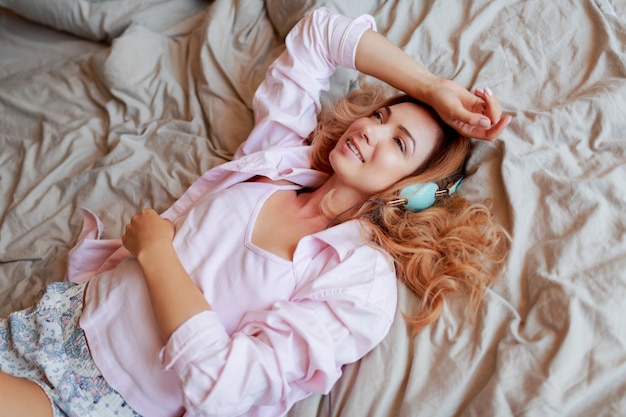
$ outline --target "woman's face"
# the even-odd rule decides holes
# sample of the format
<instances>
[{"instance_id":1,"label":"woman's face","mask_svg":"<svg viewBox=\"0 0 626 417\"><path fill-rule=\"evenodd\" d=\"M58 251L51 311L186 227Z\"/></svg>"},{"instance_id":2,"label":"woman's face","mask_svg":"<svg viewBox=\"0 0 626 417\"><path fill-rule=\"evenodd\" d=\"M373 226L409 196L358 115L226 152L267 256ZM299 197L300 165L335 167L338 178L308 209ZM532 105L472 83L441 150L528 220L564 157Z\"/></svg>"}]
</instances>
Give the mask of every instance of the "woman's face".
<instances>
[{"instance_id":1,"label":"woman's face","mask_svg":"<svg viewBox=\"0 0 626 417\"><path fill-rule=\"evenodd\" d=\"M330 162L339 181L344 184L367 196L383 190L416 171L418 167L428 159L441 135L441 129L436 121L427 110L413 103L402 103L381 108L371 116L358 119L352 123L339 140L329 156Z\"/></svg>"}]
</instances>

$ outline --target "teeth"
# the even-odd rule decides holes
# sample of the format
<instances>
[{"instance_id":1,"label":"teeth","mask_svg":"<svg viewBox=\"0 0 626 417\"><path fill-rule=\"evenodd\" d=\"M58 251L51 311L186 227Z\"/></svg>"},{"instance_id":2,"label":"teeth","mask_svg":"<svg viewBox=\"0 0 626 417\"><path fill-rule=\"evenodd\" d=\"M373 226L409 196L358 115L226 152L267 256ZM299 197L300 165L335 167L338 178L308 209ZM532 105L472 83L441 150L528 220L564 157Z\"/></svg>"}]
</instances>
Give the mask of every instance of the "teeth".
<instances>
[{"instance_id":1,"label":"teeth","mask_svg":"<svg viewBox=\"0 0 626 417\"><path fill-rule=\"evenodd\" d=\"M364 159L359 151L349 138L347 141L348 148L349 147L361 161L362 162L364 162Z\"/></svg>"}]
</instances>

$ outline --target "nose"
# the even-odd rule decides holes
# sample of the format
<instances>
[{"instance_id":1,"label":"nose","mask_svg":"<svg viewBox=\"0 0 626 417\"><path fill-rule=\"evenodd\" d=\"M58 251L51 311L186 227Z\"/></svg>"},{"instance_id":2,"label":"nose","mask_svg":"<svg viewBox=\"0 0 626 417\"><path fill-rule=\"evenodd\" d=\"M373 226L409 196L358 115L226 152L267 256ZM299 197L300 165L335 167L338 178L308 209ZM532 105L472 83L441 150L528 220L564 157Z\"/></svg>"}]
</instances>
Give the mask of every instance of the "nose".
<instances>
[{"instance_id":1,"label":"nose","mask_svg":"<svg viewBox=\"0 0 626 417\"><path fill-rule=\"evenodd\" d=\"M361 131L361 135L368 145L373 146L377 144L381 140L388 136L389 136L387 130L388 130L387 126L378 124L372 124L374 123L365 125Z\"/></svg>"}]
</instances>

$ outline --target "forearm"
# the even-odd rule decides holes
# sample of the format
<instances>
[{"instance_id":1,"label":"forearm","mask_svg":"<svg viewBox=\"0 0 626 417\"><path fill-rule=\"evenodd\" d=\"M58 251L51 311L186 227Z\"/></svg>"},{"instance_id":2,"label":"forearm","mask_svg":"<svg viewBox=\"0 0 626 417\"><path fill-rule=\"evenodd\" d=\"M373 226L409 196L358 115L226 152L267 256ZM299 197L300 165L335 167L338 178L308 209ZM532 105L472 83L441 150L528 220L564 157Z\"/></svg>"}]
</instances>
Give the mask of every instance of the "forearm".
<instances>
[{"instance_id":1,"label":"forearm","mask_svg":"<svg viewBox=\"0 0 626 417\"><path fill-rule=\"evenodd\" d=\"M148 288L155 317L163 338L167 341L176 329L191 317L203 311L212 310L210 305L184 268L170 242L164 242L163 244L153 245L139 253L137 258L143 270Z\"/></svg>"},{"instance_id":2,"label":"forearm","mask_svg":"<svg viewBox=\"0 0 626 417\"><path fill-rule=\"evenodd\" d=\"M429 103L432 86L442 79L434 75L382 35L369 29L362 36L356 49L356 68L361 72L374 77L422 101Z\"/></svg>"}]
</instances>

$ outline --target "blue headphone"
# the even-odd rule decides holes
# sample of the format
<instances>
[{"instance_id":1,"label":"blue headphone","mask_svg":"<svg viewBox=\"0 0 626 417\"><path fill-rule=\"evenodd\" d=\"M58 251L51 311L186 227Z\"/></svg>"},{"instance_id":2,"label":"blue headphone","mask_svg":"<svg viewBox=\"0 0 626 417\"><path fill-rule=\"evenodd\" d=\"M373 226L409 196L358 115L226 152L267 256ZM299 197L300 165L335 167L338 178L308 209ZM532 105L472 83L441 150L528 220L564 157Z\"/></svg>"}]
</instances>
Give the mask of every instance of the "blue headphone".
<instances>
[{"instance_id":1,"label":"blue headphone","mask_svg":"<svg viewBox=\"0 0 626 417\"><path fill-rule=\"evenodd\" d=\"M404 187L400 192L400 197L386 202L385 205L393 207L402 206L406 209L414 212L418 212L426 209L432 206L438 198L444 197L455 193L463 178L462 174L461 176L453 182L450 182L446 179L443 186L434 182L416 183Z\"/></svg>"},{"instance_id":2,"label":"blue headphone","mask_svg":"<svg viewBox=\"0 0 626 417\"><path fill-rule=\"evenodd\" d=\"M375 200L369 200L365 201L392 207L399 207L401 206L407 210L414 212L419 212L432 206L438 198L440 198L454 194L463 179L463 174L458 174L454 176L446 178L438 183L432 182L410 184L400 190L399 197L387 201ZM339 217L363 202L360 202L345 210L337 215L328 222L327 228L332 226Z\"/></svg>"}]
</instances>

